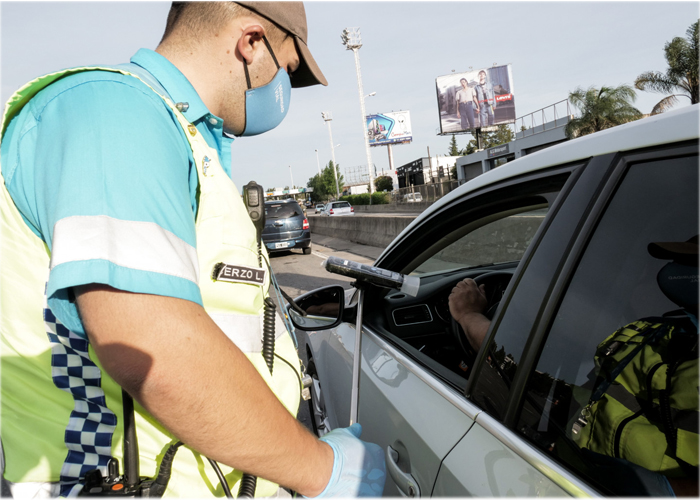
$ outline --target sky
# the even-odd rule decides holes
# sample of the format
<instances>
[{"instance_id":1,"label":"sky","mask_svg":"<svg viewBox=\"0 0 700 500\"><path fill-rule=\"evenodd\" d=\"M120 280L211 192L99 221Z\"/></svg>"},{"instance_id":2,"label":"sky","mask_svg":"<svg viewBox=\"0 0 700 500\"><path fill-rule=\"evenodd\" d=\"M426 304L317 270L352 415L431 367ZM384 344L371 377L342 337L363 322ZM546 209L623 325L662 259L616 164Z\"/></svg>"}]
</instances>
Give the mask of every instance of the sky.
<instances>
[{"instance_id":1,"label":"sky","mask_svg":"<svg viewBox=\"0 0 700 500\"><path fill-rule=\"evenodd\" d=\"M289 113L281 126L261 136L235 139L232 151L232 178L239 188L252 179L266 187L304 186L317 171L317 156L322 168L332 158L329 132L320 112L330 111L335 155L342 174L367 165L354 55L341 44L340 34L345 27L360 27L363 45L359 52L364 94L377 93L365 100L367 114L410 110L414 142L393 147L394 169L424 156L447 155L451 136L438 136L439 124L435 78L495 64L511 64L517 117L524 116L563 100L577 87L631 85L640 73L651 70L666 71L663 44L684 33L700 17L698 2L522 2L312 1L306 3L310 49L330 84L293 90ZM68 67L95 64L115 64L126 62L141 47L154 49L161 37L170 2L0 2L0 79L3 104L22 85L37 76ZM637 108L647 114L663 95L638 91ZM387 147L372 147L372 160L379 171L389 169ZM458 147L464 148L471 135L457 135Z\"/></svg>"}]
</instances>

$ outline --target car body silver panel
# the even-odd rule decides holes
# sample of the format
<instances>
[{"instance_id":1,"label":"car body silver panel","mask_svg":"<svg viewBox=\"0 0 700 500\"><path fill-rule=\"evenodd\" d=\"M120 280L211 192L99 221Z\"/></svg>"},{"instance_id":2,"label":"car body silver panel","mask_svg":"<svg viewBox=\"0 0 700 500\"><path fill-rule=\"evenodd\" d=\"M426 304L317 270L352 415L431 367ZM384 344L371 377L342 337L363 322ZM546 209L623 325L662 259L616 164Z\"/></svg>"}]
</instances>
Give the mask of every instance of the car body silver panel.
<instances>
[{"instance_id":1,"label":"car body silver panel","mask_svg":"<svg viewBox=\"0 0 700 500\"><path fill-rule=\"evenodd\" d=\"M478 421L467 434L449 454L443 463L433 492L433 496L455 496L500 497L506 496L515 497L564 497L570 494L514 452L489 432L479 425Z\"/></svg>"},{"instance_id":2,"label":"car body silver panel","mask_svg":"<svg viewBox=\"0 0 700 500\"><path fill-rule=\"evenodd\" d=\"M362 369L359 398L359 421L363 426L362 438L377 444L385 451L389 446L398 453L398 463L402 471L410 473L422 496L429 496L438 475L442 461L475 422L460 408L451 402L460 395L449 390L435 390L439 385L433 377L409 361L377 336L365 330L362 346ZM389 474L384 491L384 496L402 496L402 492Z\"/></svg>"},{"instance_id":3,"label":"car body silver panel","mask_svg":"<svg viewBox=\"0 0 700 500\"><path fill-rule=\"evenodd\" d=\"M360 384L359 422L363 425L362 439L377 443L384 449L388 446L399 450L404 467L408 464L423 496L473 496L600 496L597 492L488 415L458 392L371 330L364 327L362 373ZM331 428L344 427L349 424L351 382L355 332L355 325L345 323L330 331L309 332L309 339L324 394L327 414ZM402 496L395 484L388 478L384 496Z\"/></svg>"},{"instance_id":4,"label":"car body silver panel","mask_svg":"<svg viewBox=\"0 0 700 500\"><path fill-rule=\"evenodd\" d=\"M523 437L506 428L502 424L486 413L482 412L477 416L477 426L504 445L511 451L551 480L555 484L569 495L574 496L598 497L602 495L556 462L526 441ZM468 440L464 444L468 446ZM531 496L524 494L519 496Z\"/></svg>"}]
</instances>

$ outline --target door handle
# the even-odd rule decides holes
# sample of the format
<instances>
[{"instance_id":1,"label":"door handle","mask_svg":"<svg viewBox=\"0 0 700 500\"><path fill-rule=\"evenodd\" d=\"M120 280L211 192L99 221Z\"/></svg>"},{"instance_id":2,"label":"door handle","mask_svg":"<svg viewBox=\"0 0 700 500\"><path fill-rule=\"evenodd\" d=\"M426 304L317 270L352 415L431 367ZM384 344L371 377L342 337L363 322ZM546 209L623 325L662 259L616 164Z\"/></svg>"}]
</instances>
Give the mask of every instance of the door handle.
<instances>
[{"instance_id":1,"label":"door handle","mask_svg":"<svg viewBox=\"0 0 700 500\"><path fill-rule=\"evenodd\" d=\"M284 225L285 224L281 221L278 221L274 222L274 224L276 227L280 227Z\"/></svg>"},{"instance_id":2,"label":"door handle","mask_svg":"<svg viewBox=\"0 0 700 500\"><path fill-rule=\"evenodd\" d=\"M403 472L399 467L398 463L399 457L399 453L390 446L387 446L385 455L386 461L386 466L390 476L393 480L399 489L405 496L412 497L420 497L420 489L417 483L411 474Z\"/></svg>"}]
</instances>

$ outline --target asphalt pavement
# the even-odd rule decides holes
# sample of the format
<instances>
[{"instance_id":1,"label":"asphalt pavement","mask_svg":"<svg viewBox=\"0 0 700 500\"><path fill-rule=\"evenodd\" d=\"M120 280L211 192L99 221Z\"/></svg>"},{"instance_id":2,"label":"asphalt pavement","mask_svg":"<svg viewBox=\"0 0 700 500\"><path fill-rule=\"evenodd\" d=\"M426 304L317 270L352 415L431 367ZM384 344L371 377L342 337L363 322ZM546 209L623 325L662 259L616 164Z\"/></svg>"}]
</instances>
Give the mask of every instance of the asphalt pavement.
<instances>
[{"instance_id":1,"label":"asphalt pavement","mask_svg":"<svg viewBox=\"0 0 700 500\"><path fill-rule=\"evenodd\" d=\"M338 238L316 234L312 234L312 242L314 246L314 250L322 252L323 248L329 249L335 252L344 252L368 258L373 261L377 259L385 248L375 247L361 244Z\"/></svg>"}]
</instances>

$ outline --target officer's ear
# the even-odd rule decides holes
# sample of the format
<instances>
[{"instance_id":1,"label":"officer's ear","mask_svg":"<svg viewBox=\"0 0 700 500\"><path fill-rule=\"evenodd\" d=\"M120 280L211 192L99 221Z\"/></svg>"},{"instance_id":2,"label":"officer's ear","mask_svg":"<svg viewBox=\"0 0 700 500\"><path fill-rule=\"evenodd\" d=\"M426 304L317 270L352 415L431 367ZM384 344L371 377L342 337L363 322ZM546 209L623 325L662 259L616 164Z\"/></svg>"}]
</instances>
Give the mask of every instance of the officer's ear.
<instances>
[{"instance_id":1,"label":"officer's ear","mask_svg":"<svg viewBox=\"0 0 700 500\"><path fill-rule=\"evenodd\" d=\"M255 54L263 45L263 37L265 34L264 28L258 24L251 24L244 28L236 46L237 51L249 66L253 62Z\"/></svg>"}]
</instances>

